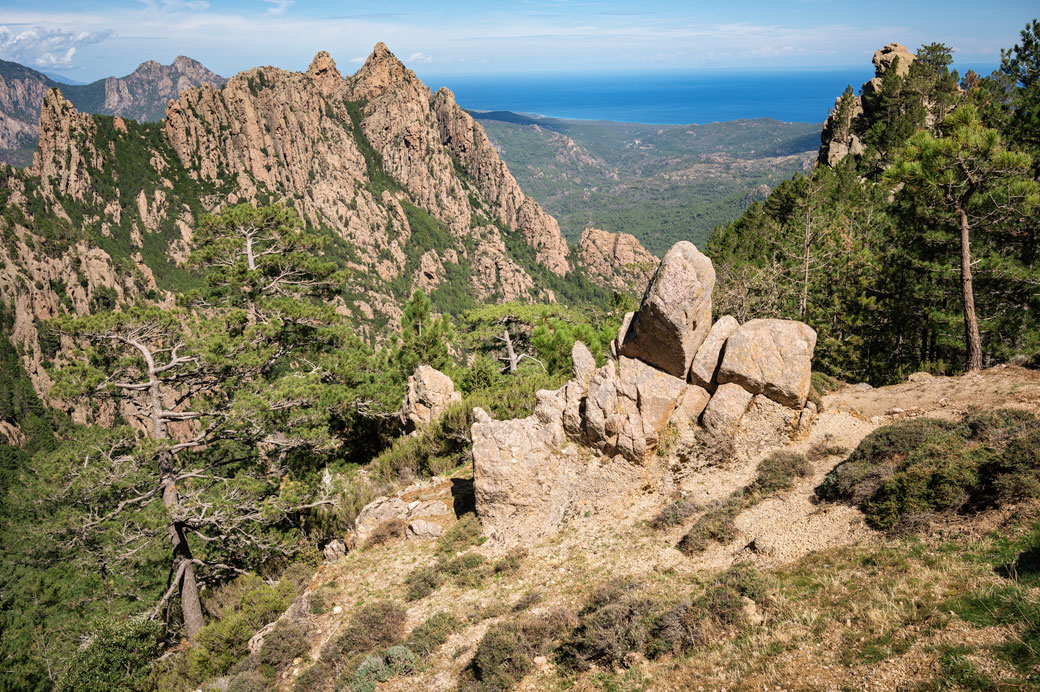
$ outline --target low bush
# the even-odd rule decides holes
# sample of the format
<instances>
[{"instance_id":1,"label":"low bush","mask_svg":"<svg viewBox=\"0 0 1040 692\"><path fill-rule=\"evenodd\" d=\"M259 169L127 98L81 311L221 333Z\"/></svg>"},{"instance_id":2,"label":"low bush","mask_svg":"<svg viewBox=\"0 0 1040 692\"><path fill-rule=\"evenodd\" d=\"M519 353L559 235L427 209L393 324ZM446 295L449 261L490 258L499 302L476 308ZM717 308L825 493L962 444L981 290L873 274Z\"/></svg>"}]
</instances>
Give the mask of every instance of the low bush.
<instances>
[{"instance_id":1,"label":"low bush","mask_svg":"<svg viewBox=\"0 0 1040 692\"><path fill-rule=\"evenodd\" d=\"M483 543L484 539L479 521L475 514L470 513L464 515L438 539L437 552L442 555L454 555L469 547Z\"/></svg>"},{"instance_id":2,"label":"low bush","mask_svg":"<svg viewBox=\"0 0 1040 692\"><path fill-rule=\"evenodd\" d=\"M392 540L400 538L404 538L407 524L405 520L397 518L382 522L375 527L370 534L366 543L366 547L370 548L382 545Z\"/></svg>"},{"instance_id":3,"label":"low bush","mask_svg":"<svg viewBox=\"0 0 1040 692\"><path fill-rule=\"evenodd\" d=\"M414 674L418 668L415 655L409 647L397 645L388 649L385 656L386 664L395 675L401 675L405 676Z\"/></svg>"},{"instance_id":4,"label":"low bush","mask_svg":"<svg viewBox=\"0 0 1040 692\"><path fill-rule=\"evenodd\" d=\"M689 517L703 509L699 504L685 498L680 498L665 506L650 522L650 527L659 530L669 528L684 523Z\"/></svg>"},{"instance_id":5,"label":"low bush","mask_svg":"<svg viewBox=\"0 0 1040 692\"><path fill-rule=\"evenodd\" d=\"M408 573L405 578L406 599L410 601L421 600L432 593L444 583L445 576L441 570L439 563L425 563L418 566Z\"/></svg>"},{"instance_id":6,"label":"low bush","mask_svg":"<svg viewBox=\"0 0 1040 692\"><path fill-rule=\"evenodd\" d=\"M927 523L927 516L944 512L971 511L1040 496L1040 421L1033 415L1018 410L972 411L958 423L927 419L914 419L879 428L866 437L847 459L832 470L817 490L817 495L823 500L848 502L861 508L874 528L905 531Z\"/></svg>"},{"instance_id":7,"label":"low bush","mask_svg":"<svg viewBox=\"0 0 1040 692\"><path fill-rule=\"evenodd\" d=\"M336 690L343 692L373 692L377 684L388 680L393 676L393 672L382 656L373 655L365 658L349 678L349 682L345 685L340 685Z\"/></svg>"},{"instance_id":8,"label":"low bush","mask_svg":"<svg viewBox=\"0 0 1040 692\"><path fill-rule=\"evenodd\" d=\"M735 524L735 518L744 507L738 496L734 497L717 504L700 517L682 538L677 546L680 551L689 556L699 554L705 550L714 542L727 543L735 539L739 533Z\"/></svg>"},{"instance_id":9,"label":"low bush","mask_svg":"<svg viewBox=\"0 0 1040 692\"><path fill-rule=\"evenodd\" d=\"M324 658L337 659L354 654L363 653L392 646L403 640L406 617L406 611L398 604L388 601L376 601L359 607L352 615L344 631L323 653Z\"/></svg>"},{"instance_id":10,"label":"low bush","mask_svg":"<svg viewBox=\"0 0 1040 692\"><path fill-rule=\"evenodd\" d=\"M458 586L468 588L474 588L483 582L486 574L483 568L486 560L481 554L469 552L458 557L443 561L440 565L440 570Z\"/></svg>"},{"instance_id":11,"label":"low bush","mask_svg":"<svg viewBox=\"0 0 1040 692\"><path fill-rule=\"evenodd\" d=\"M805 455L784 451L779 451L772 454L758 464L756 478L749 488L752 492L765 495L792 488L796 479L806 477L813 471Z\"/></svg>"},{"instance_id":12,"label":"low bush","mask_svg":"<svg viewBox=\"0 0 1040 692\"><path fill-rule=\"evenodd\" d=\"M451 634L459 628L461 623L451 614L444 612L436 612L422 623L416 626L407 638L406 646L420 658L427 658L440 646L447 641Z\"/></svg>"},{"instance_id":13,"label":"low bush","mask_svg":"<svg viewBox=\"0 0 1040 692\"><path fill-rule=\"evenodd\" d=\"M513 612L521 612L526 610L541 602L545 598L540 591L530 590L523 594L513 606L512 608Z\"/></svg>"},{"instance_id":14,"label":"low bush","mask_svg":"<svg viewBox=\"0 0 1040 692\"><path fill-rule=\"evenodd\" d=\"M295 658L303 656L309 649L306 629L303 625L285 620L280 620L264 638L258 652L258 659L261 665L268 665L280 670L288 666Z\"/></svg>"},{"instance_id":15,"label":"low bush","mask_svg":"<svg viewBox=\"0 0 1040 692\"><path fill-rule=\"evenodd\" d=\"M561 661L568 667L580 670L588 668L593 663L610 667L623 665L626 655L635 652L645 652L651 639L651 634L657 627L660 609L654 601L640 594L637 583L624 581L611 581L596 589L591 596L586 606L578 615L578 624L560 650Z\"/></svg>"},{"instance_id":16,"label":"low bush","mask_svg":"<svg viewBox=\"0 0 1040 692\"><path fill-rule=\"evenodd\" d=\"M493 564L492 569L493 574L512 574L517 572L527 555L526 549L520 548L513 548Z\"/></svg>"},{"instance_id":17,"label":"low bush","mask_svg":"<svg viewBox=\"0 0 1040 692\"><path fill-rule=\"evenodd\" d=\"M251 574L240 577L218 589L205 603L207 609L213 617L195 636L187 655L189 675L193 680L202 680L227 674L235 663L248 654L248 640L260 629L277 618L289 606L296 594L294 582L290 580L282 581L275 585L266 584L260 577Z\"/></svg>"},{"instance_id":18,"label":"low bush","mask_svg":"<svg viewBox=\"0 0 1040 692\"><path fill-rule=\"evenodd\" d=\"M502 692L511 688L532 670L534 656L549 653L555 640L564 634L571 622L564 611L551 611L540 616L529 616L519 621L495 624L490 627L480 642L469 666L463 674L458 692Z\"/></svg>"}]
</instances>

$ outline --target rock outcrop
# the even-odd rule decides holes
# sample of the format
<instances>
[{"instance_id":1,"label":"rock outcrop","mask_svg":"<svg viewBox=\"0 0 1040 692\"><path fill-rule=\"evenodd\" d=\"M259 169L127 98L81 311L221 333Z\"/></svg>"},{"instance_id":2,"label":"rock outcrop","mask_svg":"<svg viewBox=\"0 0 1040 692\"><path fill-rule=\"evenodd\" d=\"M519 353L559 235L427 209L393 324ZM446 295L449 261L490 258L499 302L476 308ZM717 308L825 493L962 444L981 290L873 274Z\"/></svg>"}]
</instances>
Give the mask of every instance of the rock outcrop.
<instances>
[{"instance_id":1,"label":"rock outcrop","mask_svg":"<svg viewBox=\"0 0 1040 692\"><path fill-rule=\"evenodd\" d=\"M617 290L632 292L640 296L644 292L658 263L658 259L643 247L636 237L627 233L614 233L590 227L582 233L578 246L578 255L579 261L591 278L595 277L603 284Z\"/></svg>"},{"instance_id":2,"label":"rock outcrop","mask_svg":"<svg viewBox=\"0 0 1040 692\"><path fill-rule=\"evenodd\" d=\"M623 336L619 336L620 354L642 360L676 377L686 378L689 368L711 325L711 301L715 280L715 273L711 261L691 243L682 240L671 248L662 260L650 283L639 310L632 319Z\"/></svg>"},{"instance_id":3,"label":"rock outcrop","mask_svg":"<svg viewBox=\"0 0 1040 692\"><path fill-rule=\"evenodd\" d=\"M794 408L804 407L811 383L811 360L816 341L816 332L803 323L789 320L755 319L740 327L726 341L725 355L719 368L718 379L720 383L735 382L753 394L763 394L779 403Z\"/></svg>"},{"instance_id":4,"label":"rock outcrop","mask_svg":"<svg viewBox=\"0 0 1040 692\"><path fill-rule=\"evenodd\" d=\"M457 392L451 379L445 373L422 363L408 379L406 392L399 415L402 423L407 428L413 430L421 429L437 418L448 406L461 400L461 393Z\"/></svg>"},{"instance_id":5,"label":"rock outcrop","mask_svg":"<svg viewBox=\"0 0 1040 692\"><path fill-rule=\"evenodd\" d=\"M534 541L556 531L581 504L627 490L655 474L654 458L665 430L673 427L675 434L696 434L700 424L712 440L741 439L749 453L776 444L793 432L800 419L810 423L812 416L802 411L808 392L815 331L801 323L782 320L754 320L741 327L733 317L724 317L711 326L711 296L715 277L711 262L690 243L680 241L662 259L638 312L626 316L606 363L597 369L592 354L578 341L572 351L572 379L557 391L540 390L534 415L520 420L495 421L483 410L475 409L472 429L475 491L478 515L488 536L510 544Z\"/></svg>"},{"instance_id":6,"label":"rock outcrop","mask_svg":"<svg viewBox=\"0 0 1040 692\"><path fill-rule=\"evenodd\" d=\"M833 110L825 122L821 137L821 145L817 162L833 167L849 155L859 156L865 152L861 139L868 126L882 82L882 76L894 66L897 76L906 76L917 57L904 46L898 43L890 43L874 53L873 60L876 76L863 84L860 97L854 94L838 97Z\"/></svg>"}]
</instances>

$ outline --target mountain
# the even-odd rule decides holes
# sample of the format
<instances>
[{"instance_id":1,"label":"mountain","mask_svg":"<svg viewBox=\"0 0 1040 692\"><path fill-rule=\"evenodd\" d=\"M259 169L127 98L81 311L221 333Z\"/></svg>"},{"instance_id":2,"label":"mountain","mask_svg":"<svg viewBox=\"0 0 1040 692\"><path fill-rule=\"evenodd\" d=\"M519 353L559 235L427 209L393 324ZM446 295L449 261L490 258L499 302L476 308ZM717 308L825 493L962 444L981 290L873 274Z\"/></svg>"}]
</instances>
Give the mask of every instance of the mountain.
<instances>
[{"instance_id":1,"label":"mountain","mask_svg":"<svg viewBox=\"0 0 1040 692\"><path fill-rule=\"evenodd\" d=\"M500 111L473 113L525 191L559 220L563 233L572 243L590 226L631 234L655 254L662 255L676 240L687 239L703 246L713 229L738 217L752 200L763 198L768 190L795 172L807 169L819 144L820 125L758 119L701 125L667 126L599 121L565 120Z\"/></svg>"},{"instance_id":2,"label":"mountain","mask_svg":"<svg viewBox=\"0 0 1040 692\"><path fill-rule=\"evenodd\" d=\"M56 82L67 85L83 85L87 83L81 82L53 72L41 71L42 74Z\"/></svg>"},{"instance_id":3,"label":"mountain","mask_svg":"<svg viewBox=\"0 0 1040 692\"><path fill-rule=\"evenodd\" d=\"M155 61L143 62L134 72L123 77L110 77L87 84L72 84L13 62L0 61L0 161L22 166L28 165L36 142L35 131L44 95L49 88L58 88L79 111L115 115L140 121L155 121L163 119L168 101L175 98L185 89L205 83L220 85L227 81L190 58L179 56L169 65L162 65Z\"/></svg>"},{"instance_id":4,"label":"mountain","mask_svg":"<svg viewBox=\"0 0 1040 692\"><path fill-rule=\"evenodd\" d=\"M149 123L80 112L61 90L45 93L39 124L39 147L28 169L2 168L0 186L5 204L1 257L7 270L0 280L0 300L15 307L14 339L26 347L28 373L42 396L49 390L46 369L58 344L38 340L37 321L65 312L88 312L101 301L107 305L146 296L160 304L199 282L183 263L197 223L202 214L233 204L284 202L330 241L326 253L347 273L337 308L373 341L400 325L401 307L415 288L426 290L436 311L456 314L479 303L515 300L607 300L611 263L597 253L597 284L588 279L552 217L522 191L476 121L463 111L446 88L434 94L381 43L356 74L344 79L327 53L319 53L304 74L264 66L240 73L219 87L210 83L187 89L169 105L163 122Z\"/></svg>"}]
</instances>

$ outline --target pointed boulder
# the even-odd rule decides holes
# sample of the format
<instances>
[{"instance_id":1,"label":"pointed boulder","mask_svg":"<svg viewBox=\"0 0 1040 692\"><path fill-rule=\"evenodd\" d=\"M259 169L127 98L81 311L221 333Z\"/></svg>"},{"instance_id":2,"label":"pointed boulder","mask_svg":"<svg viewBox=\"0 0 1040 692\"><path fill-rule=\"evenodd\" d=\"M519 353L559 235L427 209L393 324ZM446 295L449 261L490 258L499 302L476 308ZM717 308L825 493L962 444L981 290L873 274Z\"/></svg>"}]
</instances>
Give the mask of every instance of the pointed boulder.
<instances>
[{"instance_id":1,"label":"pointed boulder","mask_svg":"<svg viewBox=\"0 0 1040 692\"><path fill-rule=\"evenodd\" d=\"M715 273L711 260L704 255L690 242L680 240L666 254L652 279L639 309L629 325L619 349L621 355L639 359L676 377L685 379L695 355L711 326L711 301L715 280Z\"/></svg>"}]
</instances>

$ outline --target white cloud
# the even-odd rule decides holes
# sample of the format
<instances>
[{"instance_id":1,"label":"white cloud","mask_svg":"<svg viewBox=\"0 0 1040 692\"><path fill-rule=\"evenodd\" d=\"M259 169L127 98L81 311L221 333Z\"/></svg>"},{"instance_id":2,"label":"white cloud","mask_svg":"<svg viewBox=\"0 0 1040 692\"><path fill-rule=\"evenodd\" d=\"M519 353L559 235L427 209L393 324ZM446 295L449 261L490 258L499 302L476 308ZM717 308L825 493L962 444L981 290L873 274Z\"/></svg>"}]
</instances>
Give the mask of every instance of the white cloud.
<instances>
[{"instance_id":1,"label":"white cloud","mask_svg":"<svg viewBox=\"0 0 1040 692\"><path fill-rule=\"evenodd\" d=\"M285 12L286 9L293 5L295 0L264 0L262 1L272 6L267 12L268 15L280 15Z\"/></svg>"},{"instance_id":2,"label":"white cloud","mask_svg":"<svg viewBox=\"0 0 1040 692\"><path fill-rule=\"evenodd\" d=\"M69 69L74 66L73 60L79 47L100 42L112 35L111 30L73 32L36 26L15 31L7 26L0 25L0 56L21 63L41 68Z\"/></svg>"},{"instance_id":3,"label":"white cloud","mask_svg":"<svg viewBox=\"0 0 1040 692\"><path fill-rule=\"evenodd\" d=\"M433 62L433 58L420 51L412 53L408 58L406 62L415 64L418 63L423 63L427 64Z\"/></svg>"},{"instance_id":4,"label":"white cloud","mask_svg":"<svg viewBox=\"0 0 1040 692\"><path fill-rule=\"evenodd\" d=\"M365 62L366 58L363 56L357 56L359 57L354 57L349 60L350 63L355 64L362 64Z\"/></svg>"}]
</instances>

